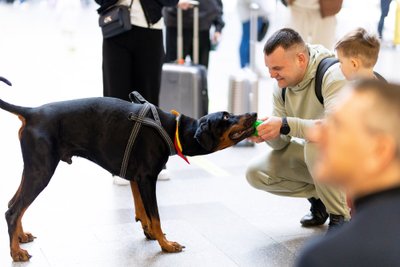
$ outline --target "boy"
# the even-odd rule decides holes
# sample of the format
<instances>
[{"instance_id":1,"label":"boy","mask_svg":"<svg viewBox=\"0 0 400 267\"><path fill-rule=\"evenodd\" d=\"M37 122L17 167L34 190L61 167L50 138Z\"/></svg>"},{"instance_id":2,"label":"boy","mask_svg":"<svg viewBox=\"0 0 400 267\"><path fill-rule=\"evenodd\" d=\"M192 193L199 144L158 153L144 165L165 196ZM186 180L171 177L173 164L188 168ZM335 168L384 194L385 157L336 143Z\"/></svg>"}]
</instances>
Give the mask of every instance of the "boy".
<instances>
[{"instance_id":1,"label":"boy","mask_svg":"<svg viewBox=\"0 0 400 267\"><path fill-rule=\"evenodd\" d=\"M377 61L380 48L380 41L375 35L369 34L364 28L357 28L347 34L340 40L336 43L335 48L342 72L347 80L353 80L362 78L366 78L384 80L382 76L374 71L373 69Z\"/></svg>"}]
</instances>

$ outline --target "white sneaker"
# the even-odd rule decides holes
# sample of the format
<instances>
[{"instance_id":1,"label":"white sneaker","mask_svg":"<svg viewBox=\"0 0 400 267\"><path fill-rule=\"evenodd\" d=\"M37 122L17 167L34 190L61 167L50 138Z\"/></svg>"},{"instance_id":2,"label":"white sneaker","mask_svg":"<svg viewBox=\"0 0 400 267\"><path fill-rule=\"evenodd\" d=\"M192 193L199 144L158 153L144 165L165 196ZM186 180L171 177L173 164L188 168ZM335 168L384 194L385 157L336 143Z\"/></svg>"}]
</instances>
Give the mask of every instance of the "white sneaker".
<instances>
[{"instance_id":1,"label":"white sneaker","mask_svg":"<svg viewBox=\"0 0 400 267\"><path fill-rule=\"evenodd\" d=\"M158 180L162 181L166 181L171 179L170 174L170 173L167 169L163 169L159 174L158 176Z\"/></svg>"},{"instance_id":2,"label":"white sneaker","mask_svg":"<svg viewBox=\"0 0 400 267\"><path fill-rule=\"evenodd\" d=\"M130 184L130 181L127 180L119 177L120 176L113 176L113 183L114 185L125 186Z\"/></svg>"}]
</instances>

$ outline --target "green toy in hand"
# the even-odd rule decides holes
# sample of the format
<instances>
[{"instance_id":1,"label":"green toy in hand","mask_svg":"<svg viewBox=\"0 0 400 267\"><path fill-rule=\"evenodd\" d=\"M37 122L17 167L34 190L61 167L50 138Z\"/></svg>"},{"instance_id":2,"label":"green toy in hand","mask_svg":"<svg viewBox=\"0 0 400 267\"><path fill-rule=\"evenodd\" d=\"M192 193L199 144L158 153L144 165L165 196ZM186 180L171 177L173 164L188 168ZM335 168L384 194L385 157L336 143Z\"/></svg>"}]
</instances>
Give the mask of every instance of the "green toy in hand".
<instances>
[{"instance_id":1,"label":"green toy in hand","mask_svg":"<svg viewBox=\"0 0 400 267\"><path fill-rule=\"evenodd\" d=\"M253 136L258 136L258 134L257 127L264 122L262 120L258 120L254 122L253 126L255 130L255 133L254 131Z\"/></svg>"}]
</instances>

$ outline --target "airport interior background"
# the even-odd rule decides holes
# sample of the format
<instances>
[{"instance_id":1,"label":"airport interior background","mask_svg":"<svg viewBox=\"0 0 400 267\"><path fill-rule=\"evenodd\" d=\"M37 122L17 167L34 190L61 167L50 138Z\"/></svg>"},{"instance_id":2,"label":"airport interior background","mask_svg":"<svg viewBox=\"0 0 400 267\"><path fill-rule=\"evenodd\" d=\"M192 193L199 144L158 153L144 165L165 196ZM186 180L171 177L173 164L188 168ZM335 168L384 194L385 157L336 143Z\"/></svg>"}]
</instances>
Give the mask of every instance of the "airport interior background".
<instances>
[{"instance_id":1,"label":"airport interior background","mask_svg":"<svg viewBox=\"0 0 400 267\"><path fill-rule=\"evenodd\" d=\"M157 243L145 239L139 223L134 222L134 207L129 186L114 185L111 175L93 163L80 158L73 158L73 165L60 164L51 182L28 210L23 221L25 229L38 237L34 242L22 246L33 255L29 263L13 263L9 253L9 241L5 219L0 217L0 266L28 266L32 267L63 266L285 266L291 266L304 243L316 236L324 234L326 226L309 229L300 227L299 220L310 209L306 199L283 198L254 189L246 181L245 172L248 162L269 149L264 143L251 147L233 147L211 155L189 158L190 166L176 156L170 158L167 166L171 175L170 181L159 181L157 185L158 200L163 228L169 239L180 242L186 246L184 252L175 254L162 253ZM102 95L102 38L98 23L97 6L94 1L64 0L27 0L20 2L16 0L14 4L0 3L0 74L13 82L12 88L0 83L0 98L22 106L37 106L48 102ZM239 47L241 28L234 0L223 0L225 26L217 51L211 51L208 74L210 111L226 110L228 105L228 78L239 70ZM14 115L0 111L0 211L5 212L9 200L19 185L23 165L17 133L21 123ZM269 76L263 61L262 47L269 35L284 25L289 12L279 1L269 0L269 17L271 24L265 39L257 44L256 55L257 70L261 75L259 81L259 117L271 114L271 92L275 83ZM337 16L337 38L350 30L360 26L374 33L380 15L379 0L344 0L343 8ZM393 1L385 26L380 55L376 70L391 81L400 82L400 77L395 62L400 62L400 51L394 42L396 1Z\"/></svg>"}]
</instances>

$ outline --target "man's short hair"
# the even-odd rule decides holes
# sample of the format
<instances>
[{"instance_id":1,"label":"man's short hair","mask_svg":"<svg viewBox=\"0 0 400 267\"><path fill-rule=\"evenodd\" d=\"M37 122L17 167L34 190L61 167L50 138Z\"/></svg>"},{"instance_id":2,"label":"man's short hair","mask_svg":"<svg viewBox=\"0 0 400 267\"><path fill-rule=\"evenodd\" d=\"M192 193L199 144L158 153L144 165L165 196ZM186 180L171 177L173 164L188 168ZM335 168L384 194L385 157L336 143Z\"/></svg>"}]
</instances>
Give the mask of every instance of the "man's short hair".
<instances>
[{"instance_id":1,"label":"man's short hair","mask_svg":"<svg viewBox=\"0 0 400 267\"><path fill-rule=\"evenodd\" d=\"M371 68L375 65L377 61L380 48L380 42L377 36L369 33L363 28L357 28L347 34L337 42L335 46L335 50L340 51L346 57L356 57L360 59L362 64L367 68Z\"/></svg>"},{"instance_id":2,"label":"man's short hair","mask_svg":"<svg viewBox=\"0 0 400 267\"><path fill-rule=\"evenodd\" d=\"M265 55L269 55L274 52L276 48L281 47L285 50L286 50L295 46L298 46L305 47L305 43L299 33L292 29L288 28L284 28L275 32L267 41L265 45L263 50Z\"/></svg>"},{"instance_id":3,"label":"man's short hair","mask_svg":"<svg viewBox=\"0 0 400 267\"><path fill-rule=\"evenodd\" d=\"M397 156L400 160L400 85L385 82L378 80L361 80L353 85L353 90L358 93L370 93L374 97L374 101L368 114L365 114L364 119L365 126L372 132L380 132L391 135L395 140L397 144Z\"/></svg>"}]
</instances>

